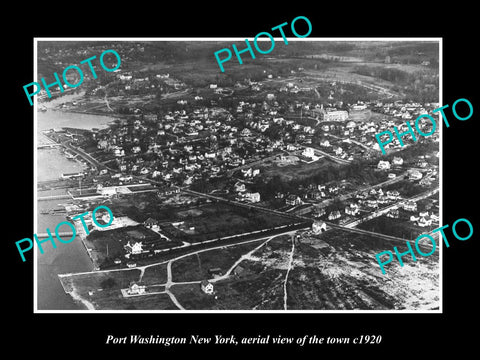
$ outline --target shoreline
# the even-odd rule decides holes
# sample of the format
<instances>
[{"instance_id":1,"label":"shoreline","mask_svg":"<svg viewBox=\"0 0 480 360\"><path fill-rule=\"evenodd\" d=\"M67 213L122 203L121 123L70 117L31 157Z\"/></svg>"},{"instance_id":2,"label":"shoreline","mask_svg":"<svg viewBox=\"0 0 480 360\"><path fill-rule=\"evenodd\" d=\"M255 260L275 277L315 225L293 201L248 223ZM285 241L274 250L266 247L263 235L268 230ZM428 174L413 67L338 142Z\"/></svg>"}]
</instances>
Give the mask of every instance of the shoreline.
<instances>
[{"instance_id":1,"label":"shoreline","mask_svg":"<svg viewBox=\"0 0 480 360\"><path fill-rule=\"evenodd\" d=\"M83 305L86 309L87 310L96 310L96 309L92 302L89 301L81 296L78 292L78 290L70 279L67 278L62 274L57 274L57 276L60 282L65 293L65 294L69 295L73 299L75 303L79 303ZM66 278L65 280L62 279Z\"/></svg>"},{"instance_id":2,"label":"shoreline","mask_svg":"<svg viewBox=\"0 0 480 360\"><path fill-rule=\"evenodd\" d=\"M72 291L68 293L73 299L75 301L80 303L85 306L87 310L96 310L95 306L89 301L85 299L78 294L77 290L74 285L72 285L73 289Z\"/></svg>"}]
</instances>

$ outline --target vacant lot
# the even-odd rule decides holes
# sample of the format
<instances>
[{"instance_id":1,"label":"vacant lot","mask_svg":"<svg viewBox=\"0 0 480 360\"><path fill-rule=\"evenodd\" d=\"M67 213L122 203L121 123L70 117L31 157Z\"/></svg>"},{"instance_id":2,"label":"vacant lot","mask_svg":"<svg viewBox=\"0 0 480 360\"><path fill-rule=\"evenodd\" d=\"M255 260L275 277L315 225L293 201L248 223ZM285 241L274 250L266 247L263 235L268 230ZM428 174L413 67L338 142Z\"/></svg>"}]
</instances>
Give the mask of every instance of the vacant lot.
<instances>
[{"instance_id":1,"label":"vacant lot","mask_svg":"<svg viewBox=\"0 0 480 360\"><path fill-rule=\"evenodd\" d=\"M300 161L293 164L286 164L284 163L279 166L279 163L276 161L267 161L261 164L261 171L267 178L271 178L277 175L281 177L282 181L287 182L295 179L298 180L302 178L310 177L313 174L319 170L325 168L329 166L337 166L339 165L332 161L327 158L321 158L319 160L309 164Z\"/></svg>"},{"instance_id":2,"label":"vacant lot","mask_svg":"<svg viewBox=\"0 0 480 360\"><path fill-rule=\"evenodd\" d=\"M246 244L207 251L188 256L173 262L172 266L173 282L196 281L205 279L209 279L212 277L208 271L213 268L220 268L222 273L225 274L234 263L242 256L261 244L262 240Z\"/></svg>"}]
</instances>

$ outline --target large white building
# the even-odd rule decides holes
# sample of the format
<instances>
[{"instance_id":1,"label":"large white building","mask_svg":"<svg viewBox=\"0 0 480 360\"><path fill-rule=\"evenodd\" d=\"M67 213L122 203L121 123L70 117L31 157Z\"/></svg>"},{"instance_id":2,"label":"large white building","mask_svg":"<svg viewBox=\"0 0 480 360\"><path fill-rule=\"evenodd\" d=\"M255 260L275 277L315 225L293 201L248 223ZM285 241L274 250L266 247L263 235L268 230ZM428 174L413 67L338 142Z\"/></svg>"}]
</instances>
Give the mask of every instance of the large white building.
<instances>
[{"instance_id":1,"label":"large white building","mask_svg":"<svg viewBox=\"0 0 480 360\"><path fill-rule=\"evenodd\" d=\"M349 115L347 111L341 110L327 110L323 112L323 120L326 121L343 121L347 120Z\"/></svg>"}]
</instances>

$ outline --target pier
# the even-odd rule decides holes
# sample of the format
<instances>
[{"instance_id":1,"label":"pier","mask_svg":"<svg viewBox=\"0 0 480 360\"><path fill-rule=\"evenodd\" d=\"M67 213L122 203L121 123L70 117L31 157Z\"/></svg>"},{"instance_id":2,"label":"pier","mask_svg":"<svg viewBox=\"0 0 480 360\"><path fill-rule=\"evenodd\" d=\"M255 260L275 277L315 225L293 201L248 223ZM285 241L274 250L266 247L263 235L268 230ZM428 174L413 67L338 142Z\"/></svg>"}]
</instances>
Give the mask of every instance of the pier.
<instances>
[{"instance_id":1,"label":"pier","mask_svg":"<svg viewBox=\"0 0 480 360\"><path fill-rule=\"evenodd\" d=\"M42 197L38 197L37 200L38 201L58 200L63 199L71 199L73 198L69 195L65 195L66 194L62 195L55 195Z\"/></svg>"},{"instance_id":2,"label":"pier","mask_svg":"<svg viewBox=\"0 0 480 360\"><path fill-rule=\"evenodd\" d=\"M63 238L69 236L71 239L71 237L73 234L74 233L70 231L68 232L59 232L58 235L59 236ZM49 234L45 233L39 233L37 234L36 234L39 239L48 238L49 236ZM54 232L53 234L52 232L52 236L55 236Z\"/></svg>"}]
</instances>

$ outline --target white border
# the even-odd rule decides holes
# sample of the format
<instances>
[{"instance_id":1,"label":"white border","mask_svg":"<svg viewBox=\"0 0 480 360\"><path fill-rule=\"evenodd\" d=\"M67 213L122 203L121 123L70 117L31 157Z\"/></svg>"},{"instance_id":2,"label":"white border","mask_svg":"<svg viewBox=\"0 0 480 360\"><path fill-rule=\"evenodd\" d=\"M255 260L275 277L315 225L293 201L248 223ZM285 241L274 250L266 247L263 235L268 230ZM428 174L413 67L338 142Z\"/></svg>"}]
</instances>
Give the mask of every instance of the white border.
<instances>
[{"instance_id":1,"label":"white border","mask_svg":"<svg viewBox=\"0 0 480 360\"><path fill-rule=\"evenodd\" d=\"M439 247L439 265L440 275L439 279L440 303L438 310L39 310L37 300L37 251L34 250L34 308L32 312L50 314L54 313L97 314L107 313L136 314L142 313L185 314L213 314L224 313L253 314L333 314L386 314L443 314L443 248L440 242ZM175 41L223 41L227 42L248 40L253 41L254 37L223 37L201 38L190 37L186 38L178 37L165 38L145 37L122 37L118 38L104 37L71 37L65 38L51 37L34 38L34 72L33 81L37 82L37 42L42 41L87 41L136 42ZM306 37L304 38L287 38L288 41L321 41L325 42L334 41L362 41L423 42L439 42L439 104L443 104L443 37L334 37L328 38ZM34 232L37 233L37 148L37 114L38 106L37 99L35 96L34 101L34 188ZM443 158L443 126L440 126L439 161L439 207L439 227L443 226ZM283 41L283 37L274 37L275 41ZM268 38L260 38L256 41L268 41Z\"/></svg>"}]
</instances>

